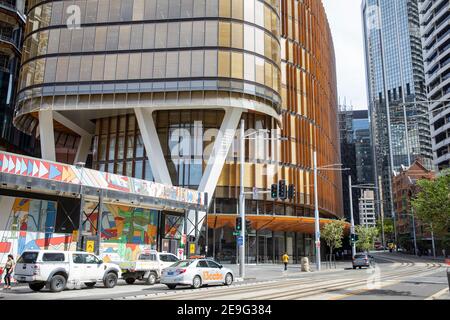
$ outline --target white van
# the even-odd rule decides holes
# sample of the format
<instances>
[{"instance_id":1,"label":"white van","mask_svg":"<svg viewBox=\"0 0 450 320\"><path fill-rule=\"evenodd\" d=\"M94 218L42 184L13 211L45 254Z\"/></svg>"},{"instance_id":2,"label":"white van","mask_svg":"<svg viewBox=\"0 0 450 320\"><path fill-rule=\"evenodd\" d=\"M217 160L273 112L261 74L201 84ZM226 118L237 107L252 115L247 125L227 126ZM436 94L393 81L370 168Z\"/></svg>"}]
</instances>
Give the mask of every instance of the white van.
<instances>
[{"instance_id":1,"label":"white van","mask_svg":"<svg viewBox=\"0 0 450 320\"><path fill-rule=\"evenodd\" d=\"M38 291L46 286L53 292L60 292L66 288L71 289L78 287L84 284L89 287L93 287L97 282L103 282L104 286L108 288L113 288L117 283L118 278L121 276L121 270L117 265L113 264L105 263L95 255L87 252L67 251L54 251L40 250L34 251L30 250L22 253L16 264L14 272L14 278L20 283L28 283L30 288L34 291Z\"/></svg>"}]
</instances>

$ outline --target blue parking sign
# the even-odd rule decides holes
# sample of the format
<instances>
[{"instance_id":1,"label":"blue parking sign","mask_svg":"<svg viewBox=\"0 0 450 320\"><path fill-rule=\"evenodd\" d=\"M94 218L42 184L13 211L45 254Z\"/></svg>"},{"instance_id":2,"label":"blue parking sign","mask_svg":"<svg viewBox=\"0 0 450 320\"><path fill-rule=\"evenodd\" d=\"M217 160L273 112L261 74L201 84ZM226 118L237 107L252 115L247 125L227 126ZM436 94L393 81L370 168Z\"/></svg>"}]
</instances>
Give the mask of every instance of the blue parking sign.
<instances>
[{"instance_id":1,"label":"blue parking sign","mask_svg":"<svg viewBox=\"0 0 450 320\"><path fill-rule=\"evenodd\" d=\"M243 244L243 237L242 236L238 236L237 239L238 246L242 246Z\"/></svg>"}]
</instances>

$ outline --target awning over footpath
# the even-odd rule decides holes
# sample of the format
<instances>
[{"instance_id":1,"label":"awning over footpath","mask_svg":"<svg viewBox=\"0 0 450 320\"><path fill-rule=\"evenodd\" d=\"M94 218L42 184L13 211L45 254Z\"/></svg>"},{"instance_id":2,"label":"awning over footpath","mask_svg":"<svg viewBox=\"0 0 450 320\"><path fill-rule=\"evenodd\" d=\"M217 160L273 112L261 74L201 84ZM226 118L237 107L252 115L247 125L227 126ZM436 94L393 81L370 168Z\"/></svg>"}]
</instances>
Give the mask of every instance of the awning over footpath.
<instances>
[{"instance_id":1,"label":"awning over footpath","mask_svg":"<svg viewBox=\"0 0 450 320\"><path fill-rule=\"evenodd\" d=\"M311 217L281 216L277 215L246 215L246 220L251 221L251 227L256 230L268 229L266 230L289 232L296 232L310 234L314 234L315 224L315 219ZM225 227L235 228L237 215L235 214L208 214L208 227L214 229ZM321 227L334 220L328 219L324 219L320 218L320 225ZM346 228L345 232L349 234L350 228L350 224L346 222Z\"/></svg>"},{"instance_id":2,"label":"awning over footpath","mask_svg":"<svg viewBox=\"0 0 450 320\"><path fill-rule=\"evenodd\" d=\"M207 202L205 193L189 189L165 185L148 181L61 163L53 162L0 151L0 189L5 189L43 194L48 194L65 197L79 198L81 190L86 200L92 199L96 201L101 195L104 203L114 203L131 206L151 208L172 211L197 210L201 211L205 210Z\"/></svg>"}]
</instances>

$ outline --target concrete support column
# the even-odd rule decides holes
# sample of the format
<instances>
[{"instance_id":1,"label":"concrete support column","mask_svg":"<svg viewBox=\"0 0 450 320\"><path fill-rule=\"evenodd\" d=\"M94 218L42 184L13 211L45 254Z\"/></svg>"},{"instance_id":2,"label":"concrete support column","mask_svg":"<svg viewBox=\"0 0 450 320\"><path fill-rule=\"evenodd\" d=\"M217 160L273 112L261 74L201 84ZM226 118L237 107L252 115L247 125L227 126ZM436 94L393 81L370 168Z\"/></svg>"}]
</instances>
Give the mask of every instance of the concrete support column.
<instances>
[{"instance_id":1,"label":"concrete support column","mask_svg":"<svg viewBox=\"0 0 450 320\"><path fill-rule=\"evenodd\" d=\"M81 162L86 163L89 151L90 151L93 136L91 135L82 135L78 146L77 152L75 157L74 164Z\"/></svg>"},{"instance_id":2,"label":"concrete support column","mask_svg":"<svg viewBox=\"0 0 450 320\"><path fill-rule=\"evenodd\" d=\"M144 108L134 108L136 117L147 154L155 181L155 182L168 185L172 185L172 183L166 162L164 156L152 115L152 111Z\"/></svg>"},{"instance_id":3,"label":"concrete support column","mask_svg":"<svg viewBox=\"0 0 450 320\"><path fill-rule=\"evenodd\" d=\"M42 159L50 161L56 161L55 140L54 134L53 117L52 110L40 110L39 113L39 131L41 151L41 155Z\"/></svg>"}]
</instances>

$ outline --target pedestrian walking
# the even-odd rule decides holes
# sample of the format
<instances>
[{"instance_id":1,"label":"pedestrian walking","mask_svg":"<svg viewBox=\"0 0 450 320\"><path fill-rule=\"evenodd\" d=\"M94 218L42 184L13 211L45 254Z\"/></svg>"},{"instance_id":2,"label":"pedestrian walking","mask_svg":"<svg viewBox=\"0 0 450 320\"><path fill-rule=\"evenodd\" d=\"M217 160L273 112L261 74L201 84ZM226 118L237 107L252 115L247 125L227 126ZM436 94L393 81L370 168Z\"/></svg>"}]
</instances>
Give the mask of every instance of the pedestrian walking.
<instances>
[{"instance_id":1,"label":"pedestrian walking","mask_svg":"<svg viewBox=\"0 0 450 320\"><path fill-rule=\"evenodd\" d=\"M286 252L282 257L282 260L284 264L284 271L287 271L287 267L289 260L289 256Z\"/></svg>"},{"instance_id":2,"label":"pedestrian walking","mask_svg":"<svg viewBox=\"0 0 450 320\"><path fill-rule=\"evenodd\" d=\"M7 262L6 262L4 271L5 273L4 279L5 283L4 290L12 289L11 288L11 276L13 272L15 264L14 260L13 255L10 254L9 253Z\"/></svg>"}]
</instances>

